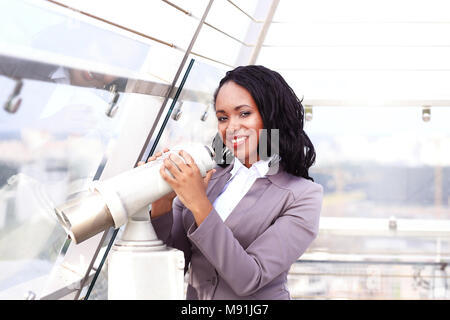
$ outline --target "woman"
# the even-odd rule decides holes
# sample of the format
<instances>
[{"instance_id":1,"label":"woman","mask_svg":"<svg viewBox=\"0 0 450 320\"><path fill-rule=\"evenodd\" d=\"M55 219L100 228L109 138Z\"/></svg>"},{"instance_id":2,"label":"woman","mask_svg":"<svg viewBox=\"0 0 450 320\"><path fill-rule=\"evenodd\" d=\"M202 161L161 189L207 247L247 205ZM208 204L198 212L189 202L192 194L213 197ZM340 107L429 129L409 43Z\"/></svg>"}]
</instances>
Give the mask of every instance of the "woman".
<instances>
[{"instance_id":1,"label":"woman","mask_svg":"<svg viewBox=\"0 0 450 320\"><path fill-rule=\"evenodd\" d=\"M160 172L163 177L173 188L175 192L153 203L151 213L152 223L160 239L170 246L184 251L186 264L185 270L189 270L189 284L186 299L291 299L286 287L287 275L291 266L305 251L317 235L323 190L308 174L308 170L315 160L315 149L303 129L303 107L296 95L279 74L264 67L251 65L237 68L227 73L220 83L214 98L219 133L224 143L235 154L231 164L223 164L210 171L203 179L191 156L183 151L165 160ZM266 129L270 137L267 148L270 152L267 156L261 153L262 129ZM148 160L152 161L162 154L159 153ZM279 139L273 146L274 136ZM173 175L167 175L165 168ZM177 198L171 203L176 193Z\"/></svg>"}]
</instances>

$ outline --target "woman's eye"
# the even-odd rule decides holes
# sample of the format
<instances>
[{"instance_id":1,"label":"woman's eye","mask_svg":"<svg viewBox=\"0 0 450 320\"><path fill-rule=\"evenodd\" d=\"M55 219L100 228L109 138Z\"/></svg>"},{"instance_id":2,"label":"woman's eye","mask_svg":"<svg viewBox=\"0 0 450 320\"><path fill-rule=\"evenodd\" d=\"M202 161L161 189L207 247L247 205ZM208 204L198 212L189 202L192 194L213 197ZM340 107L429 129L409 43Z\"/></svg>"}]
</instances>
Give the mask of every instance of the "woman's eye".
<instances>
[{"instance_id":1,"label":"woman's eye","mask_svg":"<svg viewBox=\"0 0 450 320\"><path fill-rule=\"evenodd\" d=\"M242 112L241 115L242 117L246 117L250 115L252 113L248 112Z\"/></svg>"},{"instance_id":2,"label":"woman's eye","mask_svg":"<svg viewBox=\"0 0 450 320\"><path fill-rule=\"evenodd\" d=\"M219 122L227 121L225 120L228 118L225 117L219 117L217 118Z\"/></svg>"}]
</instances>

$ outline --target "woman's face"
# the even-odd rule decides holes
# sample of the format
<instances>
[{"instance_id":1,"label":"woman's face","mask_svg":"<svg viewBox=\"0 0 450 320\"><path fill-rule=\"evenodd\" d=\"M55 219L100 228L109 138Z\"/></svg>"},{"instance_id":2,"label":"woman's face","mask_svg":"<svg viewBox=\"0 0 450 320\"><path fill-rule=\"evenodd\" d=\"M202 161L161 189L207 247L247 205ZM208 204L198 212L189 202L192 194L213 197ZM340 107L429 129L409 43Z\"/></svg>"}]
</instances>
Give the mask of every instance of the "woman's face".
<instances>
[{"instance_id":1,"label":"woman's face","mask_svg":"<svg viewBox=\"0 0 450 320\"><path fill-rule=\"evenodd\" d=\"M218 121L218 130L225 144L246 167L250 167L255 162L259 160L258 151L258 145L260 130L263 129L263 122L257 106L249 92L244 88L229 80L222 86L217 94L215 108Z\"/></svg>"}]
</instances>

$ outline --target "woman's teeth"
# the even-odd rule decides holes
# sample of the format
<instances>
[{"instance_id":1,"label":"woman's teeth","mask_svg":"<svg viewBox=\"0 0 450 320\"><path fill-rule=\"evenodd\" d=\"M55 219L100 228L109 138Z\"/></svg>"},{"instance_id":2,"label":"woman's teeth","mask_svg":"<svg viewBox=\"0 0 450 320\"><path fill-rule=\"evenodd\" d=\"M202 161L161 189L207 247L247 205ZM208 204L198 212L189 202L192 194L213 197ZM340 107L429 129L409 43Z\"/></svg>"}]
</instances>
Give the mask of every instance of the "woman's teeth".
<instances>
[{"instance_id":1,"label":"woman's teeth","mask_svg":"<svg viewBox=\"0 0 450 320\"><path fill-rule=\"evenodd\" d=\"M247 138L245 137L238 137L240 138L236 138L232 139L232 143L234 144L238 144L242 142Z\"/></svg>"}]
</instances>

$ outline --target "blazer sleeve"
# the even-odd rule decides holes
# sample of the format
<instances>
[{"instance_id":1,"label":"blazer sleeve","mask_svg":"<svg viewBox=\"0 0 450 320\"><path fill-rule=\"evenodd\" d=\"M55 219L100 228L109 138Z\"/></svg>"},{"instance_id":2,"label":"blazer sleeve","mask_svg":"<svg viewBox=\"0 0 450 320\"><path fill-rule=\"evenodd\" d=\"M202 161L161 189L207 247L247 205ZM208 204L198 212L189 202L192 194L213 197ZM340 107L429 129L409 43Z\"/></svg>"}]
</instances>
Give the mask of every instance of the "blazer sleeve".
<instances>
[{"instance_id":1,"label":"blazer sleeve","mask_svg":"<svg viewBox=\"0 0 450 320\"><path fill-rule=\"evenodd\" d=\"M287 271L290 267L305 251L316 237L318 233L319 219L322 202L323 190L321 185L313 183L298 198L293 200L287 208L276 220L273 224L245 249L240 244L234 237L233 233L223 222L214 208L198 228L194 223L189 229L187 235L216 269L219 274L238 295L245 296L251 295L266 285L283 272Z\"/></svg>"},{"instance_id":2,"label":"blazer sleeve","mask_svg":"<svg viewBox=\"0 0 450 320\"><path fill-rule=\"evenodd\" d=\"M191 256L191 246L186 234L186 231L184 227L182 212L184 208L180 200L176 197L173 202L172 210L165 214L156 218L151 218L151 222L156 233L159 239L164 242L168 246L178 249L184 252L185 264L185 272L187 271Z\"/></svg>"}]
</instances>

